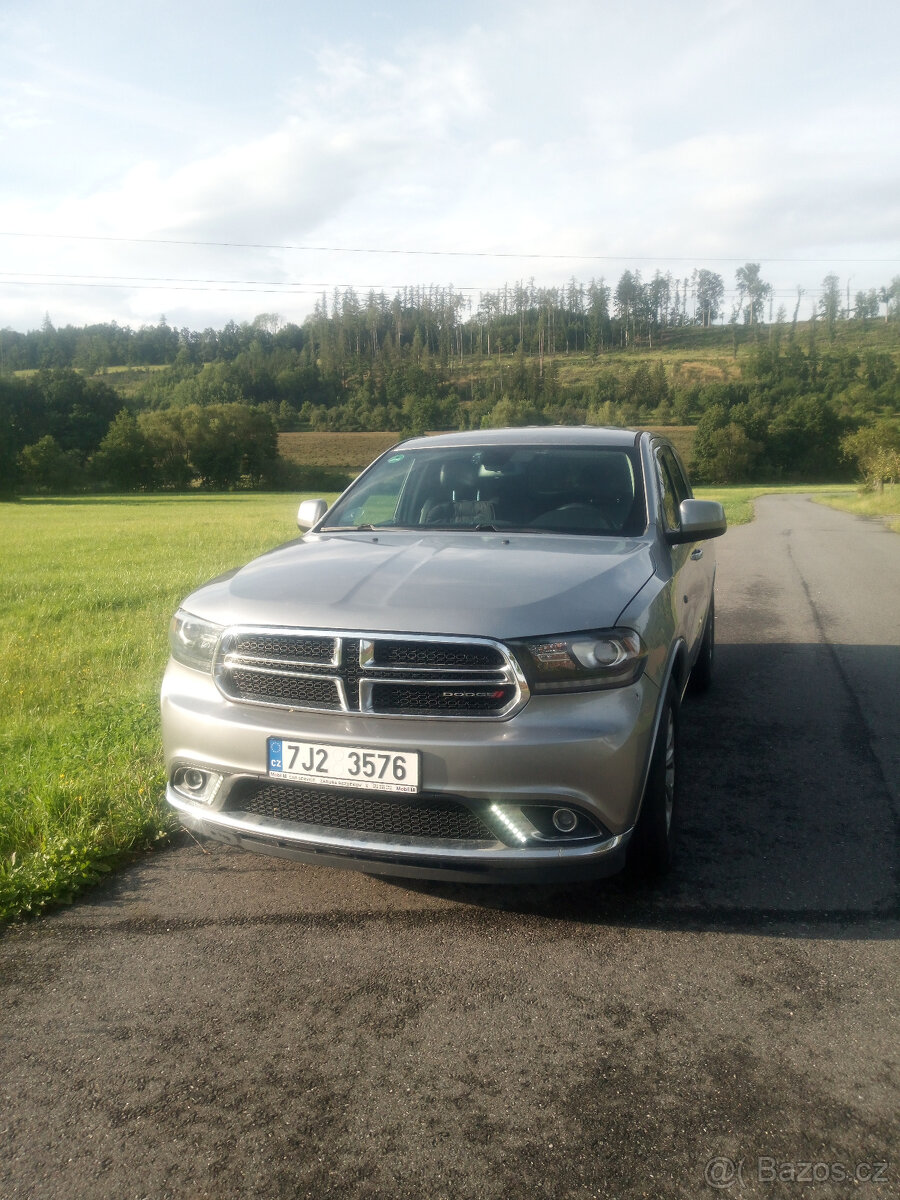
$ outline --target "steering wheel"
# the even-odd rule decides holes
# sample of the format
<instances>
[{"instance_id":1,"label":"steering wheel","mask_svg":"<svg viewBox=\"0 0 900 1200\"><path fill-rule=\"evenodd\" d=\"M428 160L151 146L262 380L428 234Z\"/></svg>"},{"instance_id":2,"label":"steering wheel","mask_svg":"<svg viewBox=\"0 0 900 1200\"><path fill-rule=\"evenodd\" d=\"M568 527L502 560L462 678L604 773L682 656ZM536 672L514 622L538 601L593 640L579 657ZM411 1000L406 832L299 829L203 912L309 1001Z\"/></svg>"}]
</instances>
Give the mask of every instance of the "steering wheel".
<instances>
[{"instance_id":1,"label":"steering wheel","mask_svg":"<svg viewBox=\"0 0 900 1200\"><path fill-rule=\"evenodd\" d=\"M582 502L570 502L542 514L533 524L549 528L556 527L558 515L585 516L590 518L589 522L576 522L579 528L589 528L597 532L603 532L614 531L615 527L609 518L592 505ZM566 523L563 518L558 524Z\"/></svg>"},{"instance_id":2,"label":"steering wheel","mask_svg":"<svg viewBox=\"0 0 900 1200\"><path fill-rule=\"evenodd\" d=\"M614 529L612 521L599 510L594 508L594 504L587 504L580 500L572 500L571 504L560 504L558 509L552 511L557 512L588 512L595 527L599 529Z\"/></svg>"}]
</instances>

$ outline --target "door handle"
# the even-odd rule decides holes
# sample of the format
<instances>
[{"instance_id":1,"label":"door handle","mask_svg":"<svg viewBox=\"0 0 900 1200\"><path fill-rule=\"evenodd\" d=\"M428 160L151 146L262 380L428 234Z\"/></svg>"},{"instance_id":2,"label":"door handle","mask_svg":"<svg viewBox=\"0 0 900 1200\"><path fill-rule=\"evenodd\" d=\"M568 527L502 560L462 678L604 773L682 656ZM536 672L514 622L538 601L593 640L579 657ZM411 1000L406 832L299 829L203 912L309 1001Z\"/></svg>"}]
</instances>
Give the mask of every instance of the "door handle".
<instances>
[{"instance_id":1,"label":"door handle","mask_svg":"<svg viewBox=\"0 0 900 1200\"><path fill-rule=\"evenodd\" d=\"M690 559L695 561L700 560L703 556L703 548L697 547L692 551L690 555Z\"/></svg>"}]
</instances>

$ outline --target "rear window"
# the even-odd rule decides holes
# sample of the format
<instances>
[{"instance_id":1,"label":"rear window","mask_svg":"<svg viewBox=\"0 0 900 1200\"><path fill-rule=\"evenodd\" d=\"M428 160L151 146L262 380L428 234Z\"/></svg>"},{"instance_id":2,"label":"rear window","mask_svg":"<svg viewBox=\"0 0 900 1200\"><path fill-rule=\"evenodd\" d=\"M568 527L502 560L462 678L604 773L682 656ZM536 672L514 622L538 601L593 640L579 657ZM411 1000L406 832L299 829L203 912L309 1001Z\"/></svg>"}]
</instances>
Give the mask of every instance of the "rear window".
<instances>
[{"instance_id":1,"label":"rear window","mask_svg":"<svg viewBox=\"0 0 900 1200\"><path fill-rule=\"evenodd\" d=\"M549 532L598 536L636 536L645 530L646 518L638 454L632 449L585 446L504 446L399 450L381 458L337 504L324 529L368 527Z\"/></svg>"}]
</instances>

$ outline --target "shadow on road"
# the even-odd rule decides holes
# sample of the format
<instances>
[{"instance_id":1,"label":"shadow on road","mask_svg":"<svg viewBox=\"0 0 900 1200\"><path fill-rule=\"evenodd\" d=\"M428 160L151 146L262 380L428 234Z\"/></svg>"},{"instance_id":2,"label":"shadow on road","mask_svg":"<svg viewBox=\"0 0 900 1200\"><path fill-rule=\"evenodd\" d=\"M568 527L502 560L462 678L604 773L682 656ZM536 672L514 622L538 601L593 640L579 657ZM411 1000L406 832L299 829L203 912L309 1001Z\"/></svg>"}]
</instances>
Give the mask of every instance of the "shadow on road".
<instances>
[{"instance_id":1,"label":"shadow on road","mask_svg":"<svg viewBox=\"0 0 900 1200\"><path fill-rule=\"evenodd\" d=\"M900 648L885 646L830 646L826 644L736 644L719 646L715 687L704 697L687 697L682 711L683 785L678 865L670 877L654 889L631 886L617 879L553 888L396 883L400 886L486 907L527 912L559 919L696 929L725 928L835 937L845 925L859 938L859 926L876 919L870 937L897 937L890 919L900 920L900 827L891 797L893 782L886 780L857 700L846 678L874 679L884 670L900 678Z\"/></svg>"}]
</instances>

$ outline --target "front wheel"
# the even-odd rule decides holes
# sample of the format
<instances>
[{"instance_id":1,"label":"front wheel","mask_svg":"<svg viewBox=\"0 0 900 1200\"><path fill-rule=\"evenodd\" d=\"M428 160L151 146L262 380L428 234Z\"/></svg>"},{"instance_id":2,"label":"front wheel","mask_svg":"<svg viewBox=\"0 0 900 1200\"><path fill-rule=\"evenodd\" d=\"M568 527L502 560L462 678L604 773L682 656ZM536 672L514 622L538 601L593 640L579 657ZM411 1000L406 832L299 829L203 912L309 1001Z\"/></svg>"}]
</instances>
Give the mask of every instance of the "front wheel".
<instances>
[{"instance_id":1,"label":"front wheel","mask_svg":"<svg viewBox=\"0 0 900 1200\"><path fill-rule=\"evenodd\" d=\"M655 742L645 791L637 823L629 845L628 871L634 878L653 879L665 875L672 867L674 856L674 841L678 816L680 785L679 706L674 688L670 682L666 695Z\"/></svg>"}]
</instances>

